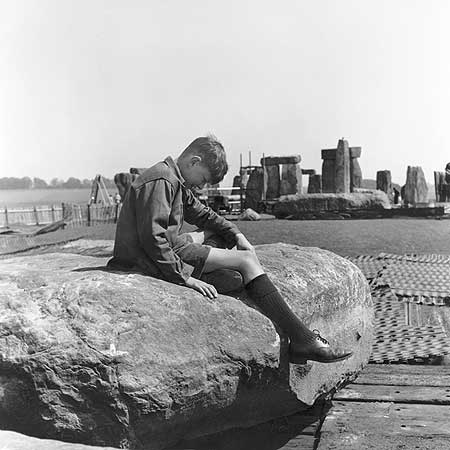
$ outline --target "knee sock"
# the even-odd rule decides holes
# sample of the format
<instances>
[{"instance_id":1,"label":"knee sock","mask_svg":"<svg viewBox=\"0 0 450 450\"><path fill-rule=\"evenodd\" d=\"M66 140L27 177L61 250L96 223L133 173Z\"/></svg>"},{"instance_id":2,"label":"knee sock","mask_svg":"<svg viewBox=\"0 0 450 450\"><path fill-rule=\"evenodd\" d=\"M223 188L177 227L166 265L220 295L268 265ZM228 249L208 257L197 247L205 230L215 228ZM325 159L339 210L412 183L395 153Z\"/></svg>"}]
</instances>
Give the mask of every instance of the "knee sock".
<instances>
[{"instance_id":1,"label":"knee sock","mask_svg":"<svg viewBox=\"0 0 450 450\"><path fill-rule=\"evenodd\" d=\"M251 298L267 317L277 324L289 337L292 341L305 343L312 342L316 339L316 335L307 327L303 323L293 312L266 274L261 274L246 285L247 292Z\"/></svg>"}]
</instances>

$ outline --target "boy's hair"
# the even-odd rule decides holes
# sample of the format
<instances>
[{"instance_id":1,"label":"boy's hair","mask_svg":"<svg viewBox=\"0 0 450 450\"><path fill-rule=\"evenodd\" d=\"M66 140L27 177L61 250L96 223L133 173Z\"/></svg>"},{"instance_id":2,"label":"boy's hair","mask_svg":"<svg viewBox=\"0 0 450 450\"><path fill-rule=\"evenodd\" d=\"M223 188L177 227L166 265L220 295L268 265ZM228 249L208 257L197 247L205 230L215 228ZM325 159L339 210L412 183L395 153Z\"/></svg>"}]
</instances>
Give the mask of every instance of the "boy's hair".
<instances>
[{"instance_id":1,"label":"boy's hair","mask_svg":"<svg viewBox=\"0 0 450 450\"><path fill-rule=\"evenodd\" d=\"M197 138L185 149L181 155L181 157L192 156L198 156L202 158L202 164L208 168L211 174L210 184L216 184L223 180L224 177L228 170L228 164L227 164L225 151L223 146L214 135L208 135L206 136Z\"/></svg>"}]
</instances>

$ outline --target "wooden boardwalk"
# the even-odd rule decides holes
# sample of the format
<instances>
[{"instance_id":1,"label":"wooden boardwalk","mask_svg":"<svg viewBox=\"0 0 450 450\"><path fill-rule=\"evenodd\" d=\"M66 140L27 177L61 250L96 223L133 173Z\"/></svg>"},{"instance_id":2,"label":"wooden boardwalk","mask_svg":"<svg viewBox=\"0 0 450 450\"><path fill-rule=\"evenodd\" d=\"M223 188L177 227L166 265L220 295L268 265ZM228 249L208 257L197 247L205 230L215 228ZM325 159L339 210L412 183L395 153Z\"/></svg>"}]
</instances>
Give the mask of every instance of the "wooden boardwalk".
<instances>
[{"instance_id":1,"label":"wooden boardwalk","mask_svg":"<svg viewBox=\"0 0 450 450\"><path fill-rule=\"evenodd\" d=\"M355 382L335 394L331 408L326 416L318 434L317 450L329 450L334 449L359 450L374 449L378 450L409 449L439 450L450 449L450 366L410 365L381 365L369 364Z\"/></svg>"}]
</instances>

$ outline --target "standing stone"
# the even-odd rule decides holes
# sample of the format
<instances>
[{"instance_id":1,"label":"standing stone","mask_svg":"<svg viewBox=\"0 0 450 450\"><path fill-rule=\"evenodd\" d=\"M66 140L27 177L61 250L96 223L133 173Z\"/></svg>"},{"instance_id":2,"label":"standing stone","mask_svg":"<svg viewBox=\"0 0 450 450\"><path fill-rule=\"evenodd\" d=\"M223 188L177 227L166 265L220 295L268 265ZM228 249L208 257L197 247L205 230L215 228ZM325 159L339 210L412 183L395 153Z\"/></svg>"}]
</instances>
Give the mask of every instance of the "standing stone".
<instances>
[{"instance_id":1,"label":"standing stone","mask_svg":"<svg viewBox=\"0 0 450 450\"><path fill-rule=\"evenodd\" d=\"M245 208L250 208L258 212L260 211L264 185L263 180L263 168L259 167L253 170L250 174L246 185L245 194Z\"/></svg>"},{"instance_id":2,"label":"standing stone","mask_svg":"<svg viewBox=\"0 0 450 450\"><path fill-rule=\"evenodd\" d=\"M384 192L388 195L389 200L392 202L393 200L393 191L391 177L391 172L388 170L385 170L381 171L377 171L376 182L376 189L380 190Z\"/></svg>"},{"instance_id":3,"label":"standing stone","mask_svg":"<svg viewBox=\"0 0 450 450\"><path fill-rule=\"evenodd\" d=\"M445 194L445 172L434 171L434 175L435 187L435 191L436 201L438 202L442 202L446 201L445 199L446 195Z\"/></svg>"},{"instance_id":4,"label":"standing stone","mask_svg":"<svg viewBox=\"0 0 450 450\"><path fill-rule=\"evenodd\" d=\"M265 174L265 183L264 190L266 199L271 199L278 198L280 194L280 174L279 165L270 165L264 166Z\"/></svg>"},{"instance_id":5,"label":"standing stone","mask_svg":"<svg viewBox=\"0 0 450 450\"><path fill-rule=\"evenodd\" d=\"M335 187L335 167L336 149L325 149L321 151L323 160L322 167L322 193L332 193L336 192Z\"/></svg>"},{"instance_id":6,"label":"standing stone","mask_svg":"<svg viewBox=\"0 0 450 450\"><path fill-rule=\"evenodd\" d=\"M445 182L449 184L450 184L450 162L448 163L447 164L445 170Z\"/></svg>"},{"instance_id":7,"label":"standing stone","mask_svg":"<svg viewBox=\"0 0 450 450\"><path fill-rule=\"evenodd\" d=\"M350 188L351 192L354 192L355 188L360 188L362 184L362 172L359 163L358 159L361 155L361 147L351 147L350 150Z\"/></svg>"},{"instance_id":8,"label":"standing stone","mask_svg":"<svg viewBox=\"0 0 450 450\"><path fill-rule=\"evenodd\" d=\"M240 194L241 184L241 176L239 175L237 175L233 177L233 182L232 187L237 189L233 189L231 193L233 195L238 195Z\"/></svg>"},{"instance_id":9,"label":"standing stone","mask_svg":"<svg viewBox=\"0 0 450 450\"><path fill-rule=\"evenodd\" d=\"M322 176L319 174L309 175L308 191L306 192L311 193L322 193Z\"/></svg>"},{"instance_id":10,"label":"standing stone","mask_svg":"<svg viewBox=\"0 0 450 450\"><path fill-rule=\"evenodd\" d=\"M302 194L302 170L299 163L294 164L281 164L281 172L280 195L298 194Z\"/></svg>"},{"instance_id":11,"label":"standing stone","mask_svg":"<svg viewBox=\"0 0 450 450\"><path fill-rule=\"evenodd\" d=\"M422 168L418 166L408 166L407 171L407 176L405 188L405 193L404 200L406 204L415 205L418 203L428 203L428 188Z\"/></svg>"},{"instance_id":12,"label":"standing stone","mask_svg":"<svg viewBox=\"0 0 450 450\"><path fill-rule=\"evenodd\" d=\"M336 150L335 169L335 193L350 193L350 153L348 143L345 139L340 139Z\"/></svg>"}]
</instances>

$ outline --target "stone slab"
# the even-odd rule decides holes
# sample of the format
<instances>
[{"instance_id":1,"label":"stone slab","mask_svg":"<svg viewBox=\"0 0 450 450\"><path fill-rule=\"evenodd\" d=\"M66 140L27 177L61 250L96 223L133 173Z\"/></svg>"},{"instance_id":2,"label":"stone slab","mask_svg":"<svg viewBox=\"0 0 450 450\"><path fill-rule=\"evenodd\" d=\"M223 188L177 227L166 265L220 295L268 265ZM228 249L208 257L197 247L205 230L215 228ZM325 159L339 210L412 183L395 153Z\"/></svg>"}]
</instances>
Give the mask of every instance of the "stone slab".
<instances>
[{"instance_id":1,"label":"stone slab","mask_svg":"<svg viewBox=\"0 0 450 450\"><path fill-rule=\"evenodd\" d=\"M207 300L195 291L135 273L122 273L105 270L106 258L57 253L10 258L0 261L0 352L3 362L0 368L0 426L25 433L32 431L48 438L60 438L97 445L144 447L151 450L164 448L180 440L213 433L238 426L250 426L306 408L320 396L340 386L355 376L368 361L371 347L373 314L369 287L361 271L350 262L324 250L281 244L257 246L258 256L275 284L297 314L312 328L317 328L333 345L353 349L355 355L348 360L334 364L309 363L305 365L289 365L286 337L277 333L272 323L256 309L243 291L235 297L221 296L215 300Z\"/></svg>"},{"instance_id":2,"label":"stone slab","mask_svg":"<svg viewBox=\"0 0 450 450\"><path fill-rule=\"evenodd\" d=\"M299 155L294 155L290 156L268 156L260 159L261 166L281 165L282 164L296 164L301 162L301 156Z\"/></svg>"}]
</instances>

